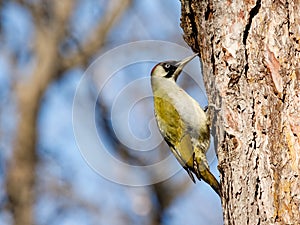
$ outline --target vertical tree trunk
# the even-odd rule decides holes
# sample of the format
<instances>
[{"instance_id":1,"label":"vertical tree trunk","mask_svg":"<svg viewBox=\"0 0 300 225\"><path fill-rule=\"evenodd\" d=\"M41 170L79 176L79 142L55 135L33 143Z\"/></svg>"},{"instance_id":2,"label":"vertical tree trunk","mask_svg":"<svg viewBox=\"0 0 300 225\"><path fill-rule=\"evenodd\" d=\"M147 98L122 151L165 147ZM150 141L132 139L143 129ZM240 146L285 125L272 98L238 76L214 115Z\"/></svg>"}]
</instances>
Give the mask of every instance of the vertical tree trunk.
<instances>
[{"instance_id":1,"label":"vertical tree trunk","mask_svg":"<svg viewBox=\"0 0 300 225\"><path fill-rule=\"evenodd\" d=\"M219 168L221 175L223 216L225 224L300 224L300 182L299 178L300 160L300 53L300 0L274 1L267 0L247 1L181 0L182 8L181 25L184 31L184 38L195 52L200 52L203 66L203 74L209 100L221 108L221 112L215 112L216 120L215 126L218 145Z\"/></svg>"},{"instance_id":2,"label":"vertical tree trunk","mask_svg":"<svg viewBox=\"0 0 300 225\"><path fill-rule=\"evenodd\" d=\"M91 58L103 45L108 33L119 17L131 4L131 0L123 1L110 1L111 9L105 13L102 20L96 26L93 33L89 34L88 40L80 46L80 51L73 52L66 57L60 52L62 43L67 39L74 36L69 33L69 20L75 6L76 1L68 0L61 1L57 0L36 4L32 4L26 1L19 1L17 2L30 12L33 18L33 24L35 28L35 34L32 45L33 47L32 52L36 60L36 64L30 76L17 76L14 93L16 98L18 117L18 121L12 154L7 166L5 183L7 198L7 207L12 215L12 223L16 225L30 225L35 224L34 213L33 214L36 197L35 187L38 161L39 160L36 147L37 141L37 117L43 95L51 82L63 76L66 71L79 66L87 67Z\"/></svg>"},{"instance_id":3,"label":"vertical tree trunk","mask_svg":"<svg viewBox=\"0 0 300 225\"><path fill-rule=\"evenodd\" d=\"M55 40L50 32L42 31L37 32L35 43L37 47L38 61L36 68L31 77L20 81L16 84L15 95L17 103L18 113L18 124L12 157L8 164L6 179L6 190L8 198L8 207L12 213L13 217L13 223L16 224L30 225L34 224L33 209L36 197L35 189L36 175L37 171L36 170L38 159L36 149L37 131L36 127L37 123L37 117L42 96L48 86L57 74L55 60L57 58L57 49ZM44 43L45 39L48 41Z\"/></svg>"}]
</instances>

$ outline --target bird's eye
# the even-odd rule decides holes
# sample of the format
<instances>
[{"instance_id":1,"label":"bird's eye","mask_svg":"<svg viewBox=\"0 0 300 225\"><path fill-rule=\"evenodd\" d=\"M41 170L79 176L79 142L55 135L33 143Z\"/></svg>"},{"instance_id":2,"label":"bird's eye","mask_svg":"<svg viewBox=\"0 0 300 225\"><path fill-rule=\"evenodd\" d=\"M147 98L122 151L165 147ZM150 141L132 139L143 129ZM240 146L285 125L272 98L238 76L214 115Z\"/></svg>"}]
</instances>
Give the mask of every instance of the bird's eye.
<instances>
[{"instance_id":1,"label":"bird's eye","mask_svg":"<svg viewBox=\"0 0 300 225\"><path fill-rule=\"evenodd\" d=\"M170 64L165 64L165 68L167 69L170 68Z\"/></svg>"}]
</instances>

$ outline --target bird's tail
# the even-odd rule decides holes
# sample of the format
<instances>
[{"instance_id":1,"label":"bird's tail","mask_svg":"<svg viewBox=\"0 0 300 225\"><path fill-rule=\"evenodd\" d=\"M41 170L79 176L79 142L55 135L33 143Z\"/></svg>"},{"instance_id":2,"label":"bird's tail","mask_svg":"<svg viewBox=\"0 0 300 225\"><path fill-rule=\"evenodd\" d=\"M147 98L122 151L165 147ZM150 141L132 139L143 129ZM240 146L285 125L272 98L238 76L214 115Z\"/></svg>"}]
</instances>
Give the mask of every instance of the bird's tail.
<instances>
[{"instance_id":1,"label":"bird's tail","mask_svg":"<svg viewBox=\"0 0 300 225\"><path fill-rule=\"evenodd\" d=\"M200 173L198 178L201 178L202 179L211 186L216 193L221 197L220 186L219 182L218 182L214 176L209 170L210 169L206 168L203 170L197 171Z\"/></svg>"},{"instance_id":2,"label":"bird's tail","mask_svg":"<svg viewBox=\"0 0 300 225\"><path fill-rule=\"evenodd\" d=\"M195 153L193 154L194 172L199 180L203 179L204 181L212 187L217 194L221 197L220 185L216 178L214 176L210 171L209 168L205 154L201 151L198 151L197 158Z\"/></svg>"}]
</instances>

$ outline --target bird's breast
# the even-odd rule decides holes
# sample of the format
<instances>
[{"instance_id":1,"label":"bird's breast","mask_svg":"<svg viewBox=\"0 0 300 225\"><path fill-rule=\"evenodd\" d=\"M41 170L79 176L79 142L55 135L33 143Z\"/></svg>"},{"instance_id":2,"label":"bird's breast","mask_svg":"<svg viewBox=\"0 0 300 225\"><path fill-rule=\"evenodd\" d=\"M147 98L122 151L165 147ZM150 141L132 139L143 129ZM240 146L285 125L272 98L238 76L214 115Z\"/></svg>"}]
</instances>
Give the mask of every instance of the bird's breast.
<instances>
[{"instance_id":1,"label":"bird's breast","mask_svg":"<svg viewBox=\"0 0 300 225\"><path fill-rule=\"evenodd\" d=\"M188 130L191 135L197 138L200 135L201 129L207 129L207 118L205 112L201 108L197 102L182 89L173 81L159 78L160 79L152 81L152 86L154 97L154 105L159 98L161 102L162 101L167 102L174 107L164 107L165 104L160 104L159 109L156 104L155 107L156 114L158 113L157 110L160 110L159 114L163 114L167 117L171 117L175 114L172 111L176 110L182 122L185 126L185 129Z\"/></svg>"}]
</instances>

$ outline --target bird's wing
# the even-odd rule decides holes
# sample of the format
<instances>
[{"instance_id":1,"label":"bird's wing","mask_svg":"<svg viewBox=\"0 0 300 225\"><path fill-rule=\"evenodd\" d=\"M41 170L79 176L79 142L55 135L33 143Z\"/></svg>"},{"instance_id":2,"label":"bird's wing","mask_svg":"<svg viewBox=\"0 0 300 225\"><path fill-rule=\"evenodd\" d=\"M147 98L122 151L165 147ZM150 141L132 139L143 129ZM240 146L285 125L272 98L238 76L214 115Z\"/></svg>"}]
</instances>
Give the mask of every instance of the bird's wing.
<instances>
[{"instance_id":1,"label":"bird's wing","mask_svg":"<svg viewBox=\"0 0 300 225\"><path fill-rule=\"evenodd\" d=\"M155 111L155 116L156 116L159 128L165 140L168 144L172 152L176 158L183 167L188 173L194 182L194 178L189 168L193 168L193 149L191 141L191 137L187 133L187 129L178 112L174 106L169 101L164 98L154 97Z\"/></svg>"}]
</instances>

